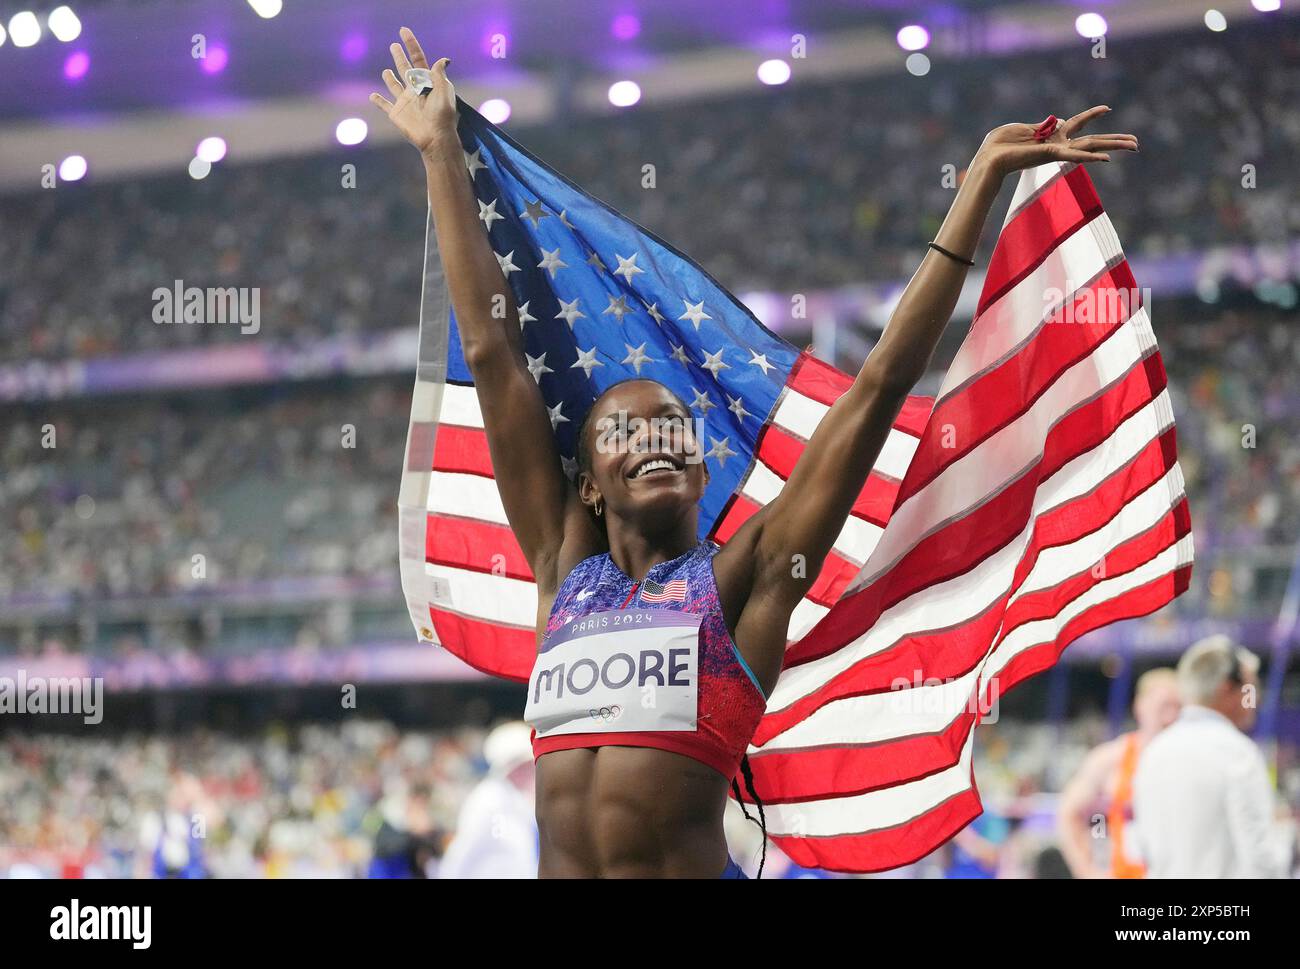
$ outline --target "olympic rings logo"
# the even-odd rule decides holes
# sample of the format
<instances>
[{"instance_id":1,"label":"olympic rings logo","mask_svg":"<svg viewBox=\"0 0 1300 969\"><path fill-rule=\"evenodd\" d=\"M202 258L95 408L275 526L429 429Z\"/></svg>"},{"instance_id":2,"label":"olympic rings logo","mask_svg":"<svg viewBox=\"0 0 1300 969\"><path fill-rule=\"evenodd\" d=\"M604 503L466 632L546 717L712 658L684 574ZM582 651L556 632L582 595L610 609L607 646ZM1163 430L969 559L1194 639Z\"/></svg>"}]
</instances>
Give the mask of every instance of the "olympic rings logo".
<instances>
[{"instance_id":1,"label":"olympic rings logo","mask_svg":"<svg viewBox=\"0 0 1300 969\"><path fill-rule=\"evenodd\" d=\"M589 715L593 720L606 722L610 722L621 717L623 710L621 706L616 705L598 707L589 709Z\"/></svg>"}]
</instances>

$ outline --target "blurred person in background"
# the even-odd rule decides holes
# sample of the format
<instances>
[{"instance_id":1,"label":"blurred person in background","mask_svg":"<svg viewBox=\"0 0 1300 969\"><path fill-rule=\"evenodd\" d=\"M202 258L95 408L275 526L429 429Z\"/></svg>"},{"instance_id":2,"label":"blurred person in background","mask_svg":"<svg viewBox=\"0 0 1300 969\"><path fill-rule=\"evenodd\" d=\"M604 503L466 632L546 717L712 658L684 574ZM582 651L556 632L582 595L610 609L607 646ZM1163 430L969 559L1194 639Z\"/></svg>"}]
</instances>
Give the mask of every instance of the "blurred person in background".
<instances>
[{"instance_id":1,"label":"blurred person in background","mask_svg":"<svg viewBox=\"0 0 1300 969\"><path fill-rule=\"evenodd\" d=\"M379 823L374 835L371 859L367 875L373 879L405 879L429 877L436 868L440 845L444 839L433 823L430 810L430 791L425 784L409 786L403 781L379 805Z\"/></svg>"},{"instance_id":2,"label":"blurred person in background","mask_svg":"<svg viewBox=\"0 0 1300 969\"><path fill-rule=\"evenodd\" d=\"M219 807L207 795L198 779L190 774L178 771L168 789L164 808L147 814L141 820L139 835L141 847L145 850L152 878L202 879L209 877L210 871L205 860L204 841L210 828L214 830L220 825Z\"/></svg>"},{"instance_id":3,"label":"blurred person in background","mask_svg":"<svg viewBox=\"0 0 1300 969\"><path fill-rule=\"evenodd\" d=\"M1062 854L1075 878L1141 878L1146 872L1137 852L1132 809L1133 782L1141 752L1153 738L1178 718L1182 704L1175 670L1156 667L1137 679L1133 708L1136 729L1093 748L1062 792L1057 819ZM1105 817L1101 838L1095 833L1095 818Z\"/></svg>"},{"instance_id":4,"label":"blurred person in background","mask_svg":"<svg viewBox=\"0 0 1300 969\"><path fill-rule=\"evenodd\" d=\"M502 723L488 735L483 745L489 771L464 801L460 811L456 832L439 866L439 878L512 877L536 877L538 864L538 835L535 817L535 772L530 727L518 721Z\"/></svg>"},{"instance_id":5,"label":"blurred person in background","mask_svg":"<svg viewBox=\"0 0 1300 969\"><path fill-rule=\"evenodd\" d=\"M1259 661L1254 654L1221 635L1210 637L1191 646L1179 661L1177 675L1184 706L1178 719L1151 741L1141 755L1133 784L1133 803L1140 849L1150 877L1262 878L1287 876L1291 868L1294 842L1293 828L1275 823L1274 794L1264 757L1246 733L1255 724Z\"/></svg>"}]
</instances>

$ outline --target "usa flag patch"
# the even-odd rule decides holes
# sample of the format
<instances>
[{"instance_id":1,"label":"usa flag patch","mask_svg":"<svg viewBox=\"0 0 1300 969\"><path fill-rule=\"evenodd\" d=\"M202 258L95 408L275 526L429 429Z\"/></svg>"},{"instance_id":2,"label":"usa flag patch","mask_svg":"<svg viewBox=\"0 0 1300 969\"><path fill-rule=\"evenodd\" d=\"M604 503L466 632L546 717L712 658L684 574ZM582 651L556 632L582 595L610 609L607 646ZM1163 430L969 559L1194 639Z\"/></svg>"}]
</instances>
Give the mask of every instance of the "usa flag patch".
<instances>
[{"instance_id":1,"label":"usa flag patch","mask_svg":"<svg viewBox=\"0 0 1300 969\"><path fill-rule=\"evenodd\" d=\"M640 600L644 603L656 603L672 601L686 602L688 596L686 579L675 579L663 584L646 579L643 584L640 594Z\"/></svg>"}]
</instances>

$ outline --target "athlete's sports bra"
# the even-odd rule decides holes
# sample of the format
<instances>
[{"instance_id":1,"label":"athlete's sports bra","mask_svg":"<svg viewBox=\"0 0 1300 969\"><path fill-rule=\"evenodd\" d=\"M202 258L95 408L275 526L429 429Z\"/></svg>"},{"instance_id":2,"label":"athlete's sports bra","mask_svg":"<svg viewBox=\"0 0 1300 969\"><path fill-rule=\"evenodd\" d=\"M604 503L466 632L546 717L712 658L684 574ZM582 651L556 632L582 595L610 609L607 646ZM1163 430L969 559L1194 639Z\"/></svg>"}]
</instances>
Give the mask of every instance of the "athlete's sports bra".
<instances>
[{"instance_id":1,"label":"athlete's sports bra","mask_svg":"<svg viewBox=\"0 0 1300 969\"><path fill-rule=\"evenodd\" d=\"M722 613L712 565L718 546L702 540L693 550L652 568L643 582L634 582L604 553L584 560L569 573L557 593L530 680L525 718L534 729L533 747L535 758L553 751L614 745L657 748L688 756L732 779L767 705L762 690L731 638Z\"/></svg>"}]
</instances>

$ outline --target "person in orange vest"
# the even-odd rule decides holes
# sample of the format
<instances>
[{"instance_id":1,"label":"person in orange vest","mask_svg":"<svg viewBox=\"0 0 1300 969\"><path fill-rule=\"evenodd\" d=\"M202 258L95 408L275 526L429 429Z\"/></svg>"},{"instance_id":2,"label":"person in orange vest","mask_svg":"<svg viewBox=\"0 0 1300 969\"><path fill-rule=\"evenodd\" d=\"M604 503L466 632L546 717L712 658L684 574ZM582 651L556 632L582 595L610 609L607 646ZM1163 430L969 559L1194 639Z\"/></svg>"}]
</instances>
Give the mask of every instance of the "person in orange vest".
<instances>
[{"instance_id":1,"label":"person in orange vest","mask_svg":"<svg viewBox=\"0 0 1300 969\"><path fill-rule=\"evenodd\" d=\"M1137 680L1133 708L1137 728L1091 750L1064 789L1058 807L1058 827L1062 853L1075 878L1142 878L1146 872L1136 852L1132 816L1132 783L1141 751L1146 743L1178 717L1181 707L1177 676L1172 669L1158 668L1146 672Z\"/></svg>"}]
</instances>

